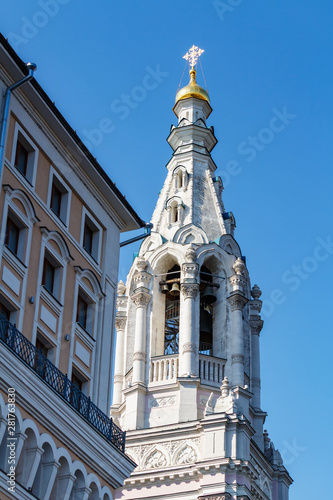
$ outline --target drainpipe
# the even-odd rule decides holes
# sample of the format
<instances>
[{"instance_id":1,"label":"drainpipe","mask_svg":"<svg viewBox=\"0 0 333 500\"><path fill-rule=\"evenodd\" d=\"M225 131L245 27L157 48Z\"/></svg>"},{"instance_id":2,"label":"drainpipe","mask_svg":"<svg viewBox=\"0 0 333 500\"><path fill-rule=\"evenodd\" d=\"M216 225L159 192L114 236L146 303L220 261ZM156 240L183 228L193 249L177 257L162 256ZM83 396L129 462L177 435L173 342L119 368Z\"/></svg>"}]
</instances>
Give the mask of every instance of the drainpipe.
<instances>
[{"instance_id":1,"label":"drainpipe","mask_svg":"<svg viewBox=\"0 0 333 500\"><path fill-rule=\"evenodd\" d=\"M29 74L25 77L7 88L4 97L4 103L2 120L1 124L0 147L0 179L2 174L2 168L4 152L7 124L9 108L10 98L12 92L17 88L27 82L31 80L34 76L34 72L37 68L36 64L32 63L27 63L26 66L29 70Z\"/></svg>"}]
</instances>

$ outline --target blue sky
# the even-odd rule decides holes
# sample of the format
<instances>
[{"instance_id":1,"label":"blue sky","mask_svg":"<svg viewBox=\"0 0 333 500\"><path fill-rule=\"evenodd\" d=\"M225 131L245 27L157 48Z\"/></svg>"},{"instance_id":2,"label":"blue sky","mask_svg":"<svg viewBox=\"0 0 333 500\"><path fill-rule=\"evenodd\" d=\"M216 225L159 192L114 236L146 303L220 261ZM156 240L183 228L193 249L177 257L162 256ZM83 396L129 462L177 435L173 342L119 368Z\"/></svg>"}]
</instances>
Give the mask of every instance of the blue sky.
<instances>
[{"instance_id":1,"label":"blue sky","mask_svg":"<svg viewBox=\"0 0 333 500\"><path fill-rule=\"evenodd\" d=\"M165 166L172 153L165 139L176 119L172 111L175 96L184 67L183 55L194 44L205 49L202 62L213 111L209 120L219 141L212 154L225 185L224 198L226 210L233 211L237 221L236 237L245 255L253 284L257 283L263 291L265 325L261 335L262 384L262 407L268 414L266 426L273 441L283 454L287 467L295 481L289 498L326 497L328 466L333 440L328 425L333 410L331 382L333 341L331 316L333 251L332 158L332 22L333 4L328 0L315 1L203 0L133 0L88 2L83 0L13 0L1 3L0 28L23 60L38 63L36 78L72 126L87 143L98 160L143 219L149 221L166 174ZM121 250L120 277L124 280L138 246L134 245ZM183 85L189 80L185 73Z\"/></svg>"}]
</instances>

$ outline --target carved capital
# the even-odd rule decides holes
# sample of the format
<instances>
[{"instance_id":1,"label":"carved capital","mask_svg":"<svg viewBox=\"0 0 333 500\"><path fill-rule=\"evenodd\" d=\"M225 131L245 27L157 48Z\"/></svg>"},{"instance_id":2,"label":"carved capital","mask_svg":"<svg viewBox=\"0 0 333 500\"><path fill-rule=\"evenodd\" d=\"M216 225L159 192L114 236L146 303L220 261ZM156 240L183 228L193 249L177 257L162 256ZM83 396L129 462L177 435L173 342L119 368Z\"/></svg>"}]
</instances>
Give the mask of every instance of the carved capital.
<instances>
[{"instance_id":1,"label":"carved capital","mask_svg":"<svg viewBox=\"0 0 333 500\"><path fill-rule=\"evenodd\" d=\"M117 331L122 331L124 330L126 326L127 318L125 317L120 316L116 316L115 325Z\"/></svg>"},{"instance_id":2,"label":"carved capital","mask_svg":"<svg viewBox=\"0 0 333 500\"><path fill-rule=\"evenodd\" d=\"M149 292L141 289L134 291L132 295L131 294L131 298L137 307L147 307L151 299L151 296Z\"/></svg>"},{"instance_id":3,"label":"carved capital","mask_svg":"<svg viewBox=\"0 0 333 500\"><path fill-rule=\"evenodd\" d=\"M183 344L183 353L188 352L196 352L196 347L195 343L190 342Z\"/></svg>"},{"instance_id":4,"label":"carved capital","mask_svg":"<svg viewBox=\"0 0 333 500\"><path fill-rule=\"evenodd\" d=\"M146 359L146 353L142 351L138 351L133 354L133 361L139 360L142 361L144 361L145 363Z\"/></svg>"},{"instance_id":5,"label":"carved capital","mask_svg":"<svg viewBox=\"0 0 333 500\"><path fill-rule=\"evenodd\" d=\"M231 358L232 360L232 364L236 363L240 363L244 364L244 355L240 354L233 354Z\"/></svg>"},{"instance_id":6,"label":"carved capital","mask_svg":"<svg viewBox=\"0 0 333 500\"><path fill-rule=\"evenodd\" d=\"M236 311L237 310L242 310L247 303L248 301L248 299L242 295L237 293L230 296L227 299L231 307L232 312Z\"/></svg>"},{"instance_id":7,"label":"carved capital","mask_svg":"<svg viewBox=\"0 0 333 500\"><path fill-rule=\"evenodd\" d=\"M189 298L194 299L196 296L198 292L199 288L199 284L195 283L182 283L181 286L181 290L184 296L185 300Z\"/></svg>"},{"instance_id":8,"label":"carved capital","mask_svg":"<svg viewBox=\"0 0 333 500\"><path fill-rule=\"evenodd\" d=\"M249 322L251 329L251 334L254 335L260 335L260 333L263 327L263 320L259 319L251 319Z\"/></svg>"}]
</instances>

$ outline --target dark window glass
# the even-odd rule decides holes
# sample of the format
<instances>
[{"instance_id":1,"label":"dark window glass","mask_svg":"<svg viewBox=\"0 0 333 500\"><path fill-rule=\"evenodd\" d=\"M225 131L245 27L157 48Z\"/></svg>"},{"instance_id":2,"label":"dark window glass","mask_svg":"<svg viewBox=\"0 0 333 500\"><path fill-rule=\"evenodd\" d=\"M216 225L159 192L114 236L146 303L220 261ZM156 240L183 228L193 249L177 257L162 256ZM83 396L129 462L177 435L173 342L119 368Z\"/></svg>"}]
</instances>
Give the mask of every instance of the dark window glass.
<instances>
[{"instance_id":1,"label":"dark window glass","mask_svg":"<svg viewBox=\"0 0 333 500\"><path fill-rule=\"evenodd\" d=\"M44 261L44 265L42 283L46 288L49 292L53 293L53 292L55 268L45 257Z\"/></svg>"},{"instance_id":2,"label":"dark window glass","mask_svg":"<svg viewBox=\"0 0 333 500\"><path fill-rule=\"evenodd\" d=\"M79 295L78 297L77 314L77 321L79 325L85 329L86 329L87 325L88 303Z\"/></svg>"},{"instance_id":3,"label":"dark window glass","mask_svg":"<svg viewBox=\"0 0 333 500\"><path fill-rule=\"evenodd\" d=\"M20 229L19 228L10 218L8 218L7 223L6 232L5 243L12 252L17 255L18 249L18 245Z\"/></svg>"},{"instance_id":4,"label":"dark window glass","mask_svg":"<svg viewBox=\"0 0 333 500\"><path fill-rule=\"evenodd\" d=\"M1 302L0 305L0 314L5 317L9 322L10 319L10 312Z\"/></svg>"},{"instance_id":5,"label":"dark window glass","mask_svg":"<svg viewBox=\"0 0 333 500\"><path fill-rule=\"evenodd\" d=\"M92 254L93 233L93 230L85 223L84 229L84 233L83 246L86 251L90 254Z\"/></svg>"},{"instance_id":6,"label":"dark window glass","mask_svg":"<svg viewBox=\"0 0 333 500\"><path fill-rule=\"evenodd\" d=\"M40 339L37 338L36 343L36 347L40 353L47 357L48 350L47 348Z\"/></svg>"},{"instance_id":7,"label":"dark window glass","mask_svg":"<svg viewBox=\"0 0 333 500\"><path fill-rule=\"evenodd\" d=\"M72 380L71 378L72 383L78 390L82 391L82 382L76 375L72 374Z\"/></svg>"},{"instance_id":8,"label":"dark window glass","mask_svg":"<svg viewBox=\"0 0 333 500\"><path fill-rule=\"evenodd\" d=\"M61 203L62 194L55 184L52 185L51 202L51 208L54 213L59 217L60 217Z\"/></svg>"},{"instance_id":9,"label":"dark window glass","mask_svg":"<svg viewBox=\"0 0 333 500\"><path fill-rule=\"evenodd\" d=\"M19 142L18 141L17 145L15 161L15 165L18 170L26 177L28 158L28 154L29 154L26 148Z\"/></svg>"}]
</instances>

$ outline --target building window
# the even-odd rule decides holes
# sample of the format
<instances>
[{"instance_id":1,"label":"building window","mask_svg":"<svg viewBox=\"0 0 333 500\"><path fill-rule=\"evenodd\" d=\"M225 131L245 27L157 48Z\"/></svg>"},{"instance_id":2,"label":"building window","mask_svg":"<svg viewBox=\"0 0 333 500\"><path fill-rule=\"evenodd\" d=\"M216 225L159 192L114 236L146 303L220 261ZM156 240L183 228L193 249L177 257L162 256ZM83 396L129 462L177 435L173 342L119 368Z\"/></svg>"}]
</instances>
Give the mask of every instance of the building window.
<instances>
[{"instance_id":1,"label":"building window","mask_svg":"<svg viewBox=\"0 0 333 500\"><path fill-rule=\"evenodd\" d=\"M162 286L162 290L165 295L165 323L164 346L164 355L175 354L179 353L179 328L180 306L180 268L178 265L174 265L168 272L166 279Z\"/></svg>"},{"instance_id":2,"label":"building window","mask_svg":"<svg viewBox=\"0 0 333 500\"><path fill-rule=\"evenodd\" d=\"M0 314L8 321L10 321L10 312L9 310L4 304L0 303Z\"/></svg>"},{"instance_id":3,"label":"building window","mask_svg":"<svg viewBox=\"0 0 333 500\"><path fill-rule=\"evenodd\" d=\"M11 323L16 325L17 317L17 311L13 305L8 301L6 297L2 296L0 296L0 312L1 316Z\"/></svg>"},{"instance_id":4,"label":"building window","mask_svg":"<svg viewBox=\"0 0 333 500\"><path fill-rule=\"evenodd\" d=\"M5 244L22 262L24 258L25 240L26 227L18 217L9 209L7 219L5 240Z\"/></svg>"},{"instance_id":5,"label":"building window","mask_svg":"<svg viewBox=\"0 0 333 500\"><path fill-rule=\"evenodd\" d=\"M43 266L42 285L57 299L59 299L60 289L61 271L61 267L60 265L49 252L45 251L45 254Z\"/></svg>"},{"instance_id":6,"label":"building window","mask_svg":"<svg viewBox=\"0 0 333 500\"><path fill-rule=\"evenodd\" d=\"M79 410L82 403L84 403L82 394L87 395L88 389L88 381L73 365L71 380L72 384L71 387L70 398L70 402L75 408Z\"/></svg>"},{"instance_id":7,"label":"building window","mask_svg":"<svg viewBox=\"0 0 333 500\"><path fill-rule=\"evenodd\" d=\"M96 262L99 262L100 245L101 233L101 228L97 226L97 224L93 222L91 218L86 215L85 216L83 230L83 237L82 246Z\"/></svg>"},{"instance_id":8,"label":"building window","mask_svg":"<svg viewBox=\"0 0 333 500\"><path fill-rule=\"evenodd\" d=\"M70 195L70 191L65 185L57 176L53 174L52 179L51 189L49 201L49 205L53 213L66 225L68 224L69 205Z\"/></svg>"},{"instance_id":9,"label":"building window","mask_svg":"<svg viewBox=\"0 0 333 500\"><path fill-rule=\"evenodd\" d=\"M92 335L93 331L94 307L94 304L85 292L80 288L79 289L78 299L77 306L77 318L76 320L79 325L91 335Z\"/></svg>"},{"instance_id":10,"label":"building window","mask_svg":"<svg viewBox=\"0 0 333 500\"><path fill-rule=\"evenodd\" d=\"M36 158L36 150L29 141L25 135L19 130L17 133L16 146L14 160L14 165L19 172L32 184Z\"/></svg>"},{"instance_id":11,"label":"building window","mask_svg":"<svg viewBox=\"0 0 333 500\"><path fill-rule=\"evenodd\" d=\"M29 152L27 150L21 143L22 142L18 141L17 144L15 160L15 167L20 171L22 175L26 176L28 161Z\"/></svg>"}]
</instances>

